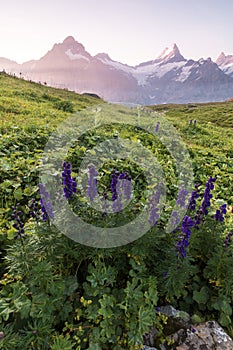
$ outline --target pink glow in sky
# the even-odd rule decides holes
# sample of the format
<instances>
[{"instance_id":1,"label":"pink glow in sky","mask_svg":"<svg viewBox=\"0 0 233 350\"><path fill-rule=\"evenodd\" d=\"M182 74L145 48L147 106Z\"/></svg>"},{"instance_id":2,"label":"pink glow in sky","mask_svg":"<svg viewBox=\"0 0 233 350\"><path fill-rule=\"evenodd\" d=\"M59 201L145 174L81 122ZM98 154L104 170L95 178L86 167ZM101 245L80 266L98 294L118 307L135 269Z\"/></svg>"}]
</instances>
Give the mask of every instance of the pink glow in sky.
<instances>
[{"instance_id":1,"label":"pink glow in sky","mask_svg":"<svg viewBox=\"0 0 233 350\"><path fill-rule=\"evenodd\" d=\"M196 59L211 57L214 61L223 50L226 54L233 54L233 43L232 39L233 27L232 15L233 11L233 0L110 0L42 0L38 1L30 0L2 0L0 4L1 21L0 26L0 57L5 57L21 63L31 59L38 59L51 49L54 43L62 42L68 35L72 35L78 42L82 43L90 54L94 55L100 52L107 52L112 59L133 65L156 58L164 48L173 43L177 44L184 57Z\"/></svg>"}]
</instances>

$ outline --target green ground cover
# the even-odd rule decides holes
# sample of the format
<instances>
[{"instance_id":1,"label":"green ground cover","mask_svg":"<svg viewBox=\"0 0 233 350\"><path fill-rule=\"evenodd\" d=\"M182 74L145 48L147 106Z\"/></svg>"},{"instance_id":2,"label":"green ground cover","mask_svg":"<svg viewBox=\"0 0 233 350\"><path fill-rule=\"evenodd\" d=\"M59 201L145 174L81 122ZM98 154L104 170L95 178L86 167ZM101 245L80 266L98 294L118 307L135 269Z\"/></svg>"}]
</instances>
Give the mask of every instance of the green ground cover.
<instances>
[{"instance_id":1,"label":"green ground cover","mask_svg":"<svg viewBox=\"0 0 233 350\"><path fill-rule=\"evenodd\" d=\"M66 161L72 164L72 176L76 176L82 159L101 141L114 137L120 137L139 142L156 156L164 172L167 188L167 196L165 208L158 223L138 240L120 248L104 249L93 248L76 243L57 231L56 227L49 220L41 221L41 210L37 211L38 221L30 213L33 200L39 202L38 177L43 149L49 137L59 124L75 112L105 103L99 99L32 83L0 73L0 193L1 197L0 216L0 239L1 243L0 268L0 349L51 350L85 349L94 350L140 349L142 345L142 335L151 324L158 329L157 344L169 343L169 335L162 332L167 319L158 311L159 305L170 304L191 314L194 323L215 318L233 335L232 315L233 303L233 248L231 242L233 231L233 139L232 135L233 121L233 102L222 103L154 106L148 109L162 114L175 127L189 151L195 180L200 186L195 210L187 210L188 219L177 232L166 233L164 227L178 195L177 176L174 162L168 151L155 137L138 128L127 125L131 114L125 113L124 124L109 124L88 132L77 142L71 146ZM111 177L115 169L130 175L135 195L130 207L123 214L110 215L108 219L88 208L88 204L77 191L69 200L71 207L86 220L97 225L122 225L143 210L146 202L147 184L141 168L129 160L120 159L115 161L105 161L98 175L98 191L111 198ZM206 183L211 176L217 180L211 190L212 196L208 215L203 215L197 229L194 225L196 217L206 195ZM227 213L223 222L218 221L213 217L217 209L226 202ZM151 118L159 118L158 114L151 113ZM24 231L19 233L20 223Z\"/></svg>"}]
</instances>

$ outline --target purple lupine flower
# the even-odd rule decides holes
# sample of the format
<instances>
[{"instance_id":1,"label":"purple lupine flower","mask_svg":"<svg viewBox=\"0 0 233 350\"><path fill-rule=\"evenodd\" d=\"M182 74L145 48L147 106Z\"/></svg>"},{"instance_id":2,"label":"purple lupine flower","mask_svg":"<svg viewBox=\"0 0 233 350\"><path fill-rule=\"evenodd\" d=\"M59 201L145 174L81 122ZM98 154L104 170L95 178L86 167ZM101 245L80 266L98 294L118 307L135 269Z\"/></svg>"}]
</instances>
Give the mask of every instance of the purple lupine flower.
<instances>
[{"instance_id":1,"label":"purple lupine flower","mask_svg":"<svg viewBox=\"0 0 233 350\"><path fill-rule=\"evenodd\" d=\"M113 203L112 206L114 212L117 212L122 210L123 205L122 201L124 197L126 200L130 200L132 193L132 186L131 179L130 175L125 172L119 172L115 170L112 175L111 178L111 186L110 186L112 194L112 198L111 198Z\"/></svg>"},{"instance_id":2,"label":"purple lupine flower","mask_svg":"<svg viewBox=\"0 0 233 350\"><path fill-rule=\"evenodd\" d=\"M184 189L186 188L181 187L181 189L180 189L177 197L176 204L179 205L180 209L181 208L185 207L186 203L186 198L188 194L188 191Z\"/></svg>"},{"instance_id":3,"label":"purple lupine flower","mask_svg":"<svg viewBox=\"0 0 233 350\"><path fill-rule=\"evenodd\" d=\"M191 229L195 224L195 222L188 216L186 214L182 222L181 228L181 232L183 232L178 236L179 240L176 244L176 249L178 250L178 254L182 256L184 258L186 257L187 253L186 251L189 244L190 239L191 235Z\"/></svg>"},{"instance_id":4,"label":"purple lupine flower","mask_svg":"<svg viewBox=\"0 0 233 350\"><path fill-rule=\"evenodd\" d=\"M160 125L160 121L158 121L155 127L155 132L158 132L159 130Z\"/></svg>"},{"instance_id":5,"label":"purple lupine flower","mask_svg":"<svg viewBox=\"0 0 233 350\"><path fill-rule=\"evenodd\" d=\"M185 208L186 204L186 202L187 196L189 192L182 186L179 191L177 197L176 204L179 208L178 207L178 211L173 211L171 218L171 223L173 227L177 227L181 219L179 211L179 209ZM172 232L175 234L177 232L176 229Z\"/></svg>"},{"instance_id":6,"label":"purple lupine flower","mask_svg":"<svg viewBox=\"0 0 233 350\"><path fill-rule=\"evenodd\" d=\"M39 183L39 188L40 200L42 215L42 220L45 222L49 220L49 218L54 218L54 212L53 214L52 204L50 199L50 195L46 189L46 187L41 183Z\"/></svg>"},{"instance_id":7,"label":"purple lupine flower","mask_svg":"<svg viewBox=\"0 0 233 350\"><path fill-rule=\"evenodd\" d=\"M212 178L212 176L210 176L210 177L206 183L206 184L203 201L202 200L201 206L197 213L195 218L196 222L195 226L196 226L197 229L203 220L204 216L208 214L208 208L209 208L211 204L210 201L212 197L211 190L215 189L214 188L214 183L216 180L216 178Z\"/></svg>"},{"instance_id":8,"label":"purple lupine flower","mask_svg":"<svg viewBox=\"0 0 233 350\"><path fill-rule=\"evenodd\" d=\"M128 200L130 200L132 193L132 184L130 175L126 173L123 172L119 175L118 179L120 179L122 183L122 187L124 195L124 197Z\"/></svg>"},{"instance_id":9,"label":"purple lupine flower","mask_svg":"<svg viewBox=\"0 0 233 350\"><path fill-rule=\"evenodd\" d=\"M71 175L71 164L66 162L63 162L63 163L62 182L64 195L65 195L66 199L69 199L73 194L77 192L77 185L75 177L72 178Z\"/></svg>"},{"instance_id":10,"label":"purple lupine flower","mask_svg":"<svg viewBox=\"0 0 233 350\"><path fill-rule=\"evenodd\" d=\"M112 204L112 208L115 213L121 211L123 207L122 200L122 185L121 180L120 182L118 177L118 180L116 184L116 197Z\"/></svg>"},{"instance_id":11,"label":"purple lupine flower","mask_svg":"<svg viewBox=\"0 0 233 350\"><path fill-rule=\"evenodd\" d=\"M97 179L98 173L93 164L91 164L89 165L88 180L88 188L87 193L89 198L92 203L94 199L98 194L97 187L98 180L97 182Z\"/></svg>"},{"instance_id":12,"label":"purple lupine flower","mask_svg":"<svg viewBox=\"0 0 233 350\"><path fill-rule=\"evenodd\" d=\"M40 216L40 212L39 203L35 200L37 199L33 198L29 206L30 211L29 213L31 217L35 219L37 223L38 223Z\"/></svg>"},{"instance_id":13,"label":"purple lupine flower","mask_svg":"<svg viewBox=\"0 0 233 350\"><path fill-rule=\"evenodd\" d=\"M107 212L109 205L107 201L108 197L107 193L104 191L102 194L101 200L103 203L102 208L103 212L102 215L104 218L107 214Z\"/></svg>"},{"instance_id":14,"label":"purple lupine flower","mask_svg":"<svg viewBox=\"0 0 233 350\"><path fill-rule=\"evenodd\" d=\"M118 179L118 177L120 174L119 172L115 170L111 176L111 183L110 187L112 194L112 201L115 201L117 198L117 192L116 187Z\"/></svg>"},{"instance_id":15,"label":"purple lupine flower","mask_svg":"<svg viewBox=\"0 0 233 350\"><path fill-rule=\"evenodd\" d=\"M189 122L190 125L192 125L192 118Z\"/></svg>"},{"instance_id":16,"label":"purple lupine flower","mask_svg":"<svg viewBox=\"0 0 233 350\"><path fill-rule=\"evenodd\" d=\"M16 239L20 238L21 239L26 237L25 231L24 228L24 223L22 219L22 211L20 210L19 209L20 204L18 202L17 205L13 207L12 206L13 212L11 216L13 220L14 219L15 222L14 222L13 226L17 231L16 235L13 237Z\"/></svg>"},{"instance_id":17,"label":"purple lupine flower","mask_svg":"<svg viewBox=\"0 0 233 350\"><path fill-rule=\"evenodd\" d=\"M233 231L229 232L231 233L228 233L224 240L223 245L225 252L231 244L232 242Z\"/></svg>"},{"instance_id":18,"label":"purple lupine flower","mask_svg":"<svg viewBox=\"0 0 233 350\"><path fill-rule=\"evenodd\" d=\"M196 184L195 186L195 190L193 191L192 192L189 203L188 208L188 210L195 210L196 208L196 199L199 198L199 184Z\"/></svg>"},{"instance_id":19,"label":"purple lupine flower","mask_svg":"<svg viewBox=\"0 0 233 350\"><path fill-rule=\"evenodd\" d=\"M180 220L180 216L178 212L177 211L173 211L171 219L171 223L173 227L177 227L178 223L179 225ZM177 228L173 230L172 232L174 235L177 231L178 230L179 232L179 228Z\"/></svg>"},{"instance_id":20,"label":"purple lupine flower","mask_svg":"<svg viewBox=\"0 0 233 350\"><path fill-rule=\"evenodd\" d=\"M163 187L161 183L159 183L156 187L154 192L151 198L149 199L148 204L148 209L150 213L148 221L151 226L152 226L156 225L159 218L159 212L158 214L159 208L158 210L158 205L160 201L160 198L163 192Z\"/></svg>"},{"instance_id":21,"label":"purple lupine flower","mask_svg":"<svg viewBox=\"0 0 233 350\"><path fill-rule=\"evenodd\" d=\"M194 121L194 125L196 126L196 118Z\"/></svg>"},{"instance_id":22,"label":"purple lupine flower","mask_svg":"<svg viewBox=\"0 0 233 350\"><path fill-rule=\"evenodd\" d=\"M208 212L207 208L210 207L210 201L212 197L211 190L215 189L214 188L214 184L213 184L216 180L216 178L212 178L212 175L207 182L206 184L206 188L204 194L204 199L202 203L201 208L204 214L207 215L208 213Z\"/></svg>"},{"instance_id":23,"label":"purple lupine flower","mask_svg":"<svg viewBox=\"0 0 233 350\"><path fill-rule=\"evenodd\" d=\"M227 211L227 206L228 205L224 204L222 205L221 205L219 209L217 209L214 217L216 221L223 222L224 220L224 215L226 215Z\"/></svg>"}]
</instances>

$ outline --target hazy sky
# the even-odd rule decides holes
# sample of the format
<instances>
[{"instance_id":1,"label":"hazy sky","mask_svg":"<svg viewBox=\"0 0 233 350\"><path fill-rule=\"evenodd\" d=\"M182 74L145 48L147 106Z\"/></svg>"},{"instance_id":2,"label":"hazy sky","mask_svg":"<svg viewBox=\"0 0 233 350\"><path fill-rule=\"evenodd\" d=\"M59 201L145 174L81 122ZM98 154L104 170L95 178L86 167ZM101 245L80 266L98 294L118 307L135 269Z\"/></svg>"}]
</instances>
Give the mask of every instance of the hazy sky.
<instances>
[{"instance_id":1,"label":"hazy sky","mask_svg":"<svg viewBox=\"0 0 233 350\"><path fill-rule=\"evenodd\" d=\"M10 58L20 63L32 59L39 59L56 43L62 42L69 35L74 36L77 41L82 43L88 52L93 55L102 52L107 52L111 58L132 65L156 58L164 48L176 42L184 57L196 59L211 57L214 61L223 50L226 54L233 54L233 42L232 38L233 30L233 0L101 0L0 0L0 57Z\"/></svg>"}]
</instances>

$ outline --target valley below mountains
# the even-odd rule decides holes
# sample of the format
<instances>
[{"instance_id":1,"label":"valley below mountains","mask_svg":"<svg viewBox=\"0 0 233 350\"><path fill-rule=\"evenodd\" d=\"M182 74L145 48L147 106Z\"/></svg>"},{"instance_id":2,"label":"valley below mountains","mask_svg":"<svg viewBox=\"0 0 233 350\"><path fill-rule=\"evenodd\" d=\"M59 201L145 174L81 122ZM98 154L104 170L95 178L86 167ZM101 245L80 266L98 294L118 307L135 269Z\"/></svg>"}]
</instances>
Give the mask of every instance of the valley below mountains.
<instances>
[{"instance_id":1,"label":"valley below mountains","mask_svg":"<svg viewBox=\"0 0 233 350\"><path fill-rule=\"evenodd\" d=\"M215 63L211 58L195 60L184 58L176 44L174 44L167 48L155 59L135 66L130 66L113 60L105 52L92 56L87 52L82 44L76 41L71 35L61 43L57 44L40 59L19 64L6 58L0 58L0 69L23 78L51 86L70 90L80 93L94 93L109 102L149 105L169 103L211 102L224 101L233 96L233 55L226 55L222 52Z\"/></svg>"}]
</instances>

